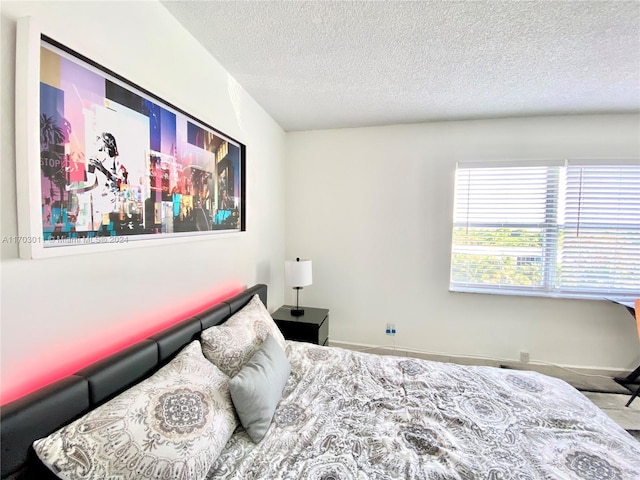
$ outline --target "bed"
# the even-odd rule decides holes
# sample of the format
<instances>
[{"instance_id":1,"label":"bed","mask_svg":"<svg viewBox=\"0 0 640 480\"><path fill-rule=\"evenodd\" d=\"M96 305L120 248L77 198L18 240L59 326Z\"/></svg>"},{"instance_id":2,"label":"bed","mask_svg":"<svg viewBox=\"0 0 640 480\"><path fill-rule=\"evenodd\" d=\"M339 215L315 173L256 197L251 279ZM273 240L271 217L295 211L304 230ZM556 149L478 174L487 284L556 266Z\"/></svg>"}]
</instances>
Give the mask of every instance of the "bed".
<instances>
[{"instance_id":1,"label":"bed","mask_svg":"<svg viewBox=\"0 0 640 480\"><path fill-rule=\"evenodd\" d=\"M291 368L269 427L260 442L254 443L244 428L238 426L207 470L207 480L239 479L430 479L447 480L460 479L525 480L546 479L640 479L640 444L586 398L563 381L532 372L455 365L405 357L383 356L289 341L282 344ZM227 301L68 378L2 408L2 478L21 479L57 478L37 458L31 444L115 397L169 363L180 351L212 326L222 325L257 295L266 306L266 285L256 285Z\"/></svg>"}]
</instances>

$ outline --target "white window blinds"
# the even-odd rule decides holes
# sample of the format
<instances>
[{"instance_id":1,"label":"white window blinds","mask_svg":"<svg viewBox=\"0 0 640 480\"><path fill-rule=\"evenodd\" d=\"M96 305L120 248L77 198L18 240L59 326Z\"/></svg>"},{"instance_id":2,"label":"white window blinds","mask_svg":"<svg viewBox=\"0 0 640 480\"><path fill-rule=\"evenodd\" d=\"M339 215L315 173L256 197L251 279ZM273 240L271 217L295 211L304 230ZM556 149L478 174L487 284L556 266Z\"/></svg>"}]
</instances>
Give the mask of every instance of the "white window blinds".
<instances>
[{"instance_id":1,"label":"white window blinds","mask_svg":"<svg viewBox=\"0 0 640 480\"><path fill-rule=\"evenodd\" d=\"M636 161L620 165L601 162L586 162L463 164L456 171L456 181L450 286L451 291L461 291L597 298L610 296L635 298L640 296L640 163Z\"/></svg>"}]
</instances>

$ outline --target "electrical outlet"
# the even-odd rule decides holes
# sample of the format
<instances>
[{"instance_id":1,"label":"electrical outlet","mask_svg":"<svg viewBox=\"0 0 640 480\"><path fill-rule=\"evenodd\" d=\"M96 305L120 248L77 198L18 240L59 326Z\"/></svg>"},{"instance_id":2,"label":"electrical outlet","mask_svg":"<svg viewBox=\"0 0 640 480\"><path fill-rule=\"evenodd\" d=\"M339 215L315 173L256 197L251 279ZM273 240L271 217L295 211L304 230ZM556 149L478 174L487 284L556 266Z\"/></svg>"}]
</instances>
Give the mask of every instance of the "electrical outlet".
<instances>
[{"instance_id":1,"label":"electrical outlet","mask_svg":"<svg viewBox=\"0 0 640 480\"><path fill-rule=\"evenodd\" d=\"M530 359L529 352L525 351L521 351L520 354L520 362L523 363L528 363Z\"/></svg>"},{"instance_id":2,"label":"electrical outlet","mask_svg":"<svg viewBox=\"0 0 640 480\"><path fill-rule=\"evenodd\" d=\"M388 335L395 335L396 333L396 329L395 324L388 323L386 326L386 328L385 333Z\"/></svg>"}]
</instances>

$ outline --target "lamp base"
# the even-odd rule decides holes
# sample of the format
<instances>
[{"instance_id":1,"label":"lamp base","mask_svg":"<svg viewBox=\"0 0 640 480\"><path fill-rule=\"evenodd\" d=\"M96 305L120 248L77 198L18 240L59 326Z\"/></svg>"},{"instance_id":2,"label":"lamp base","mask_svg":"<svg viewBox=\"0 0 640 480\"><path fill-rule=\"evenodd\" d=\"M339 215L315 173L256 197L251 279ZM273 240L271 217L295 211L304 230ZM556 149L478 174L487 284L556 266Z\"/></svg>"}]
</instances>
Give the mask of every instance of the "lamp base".
<instances>
[{"instance_id":1,"label":"lamp base","mask_svg":"<svg viewBox=\"0 0 640 480\"><path fill-rule=\"evenodd\" d=\"M300 316L304 315L304 309L302 308L292 308L290 312L292 316Z\"/></svg>"}]
</instances>

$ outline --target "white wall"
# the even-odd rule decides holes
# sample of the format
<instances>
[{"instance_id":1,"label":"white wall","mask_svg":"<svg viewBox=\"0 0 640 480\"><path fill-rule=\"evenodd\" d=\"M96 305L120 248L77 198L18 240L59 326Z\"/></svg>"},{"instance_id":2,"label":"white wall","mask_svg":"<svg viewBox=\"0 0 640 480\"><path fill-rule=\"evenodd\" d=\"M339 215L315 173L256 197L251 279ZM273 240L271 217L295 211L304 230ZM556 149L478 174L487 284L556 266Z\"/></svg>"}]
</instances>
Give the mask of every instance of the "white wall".
<instances>
[{"instance_id":1,"label":"white wall","mask_svg":"<svg viewBox=\"0 0 640 480\"><path fill-rule=\"evenodd\" d=\"M274 310L283 300L284 222L284 132L158 2L11 2L1 1L2 51L1 120L1 223L3 239L17 234L14 131L15 26L17 18L26 15L37 16L44 33L112 70L247 145L247 233L174 245L163 245L119 251L41 260L19 260L16 244L2 243L1 347L2 387L5 401L44 380L51 380L67 366L73 366L99 351L112 349L117 336L135 336L214 299L259 282L269 284L269 308Z\"/></svg>"},{"instance_id":2,"label":"white wall","mask_svg":"<svg viewBox=\"0 0 640 480\"><path fill-rule=\"evenodd\" d=\"M529 350L532 361L608 369L633 369L640 361L640 349L633 319L622 307L603 301L592 301L452 293L448 292L455 164L463 160L615 157L640 158L640 117L629 115L604 115L490 120L288 133L286 176L286 258L302 257L314 259L314 285L303 290L303 305L330 308L330 340L388 346L390 338L383 333L387 322L396 322L396 346L454 355L477 355L518 360L520 350ZM291 291L284 294L288 302L294 301Z\"/></svg>"}]
</instances>

